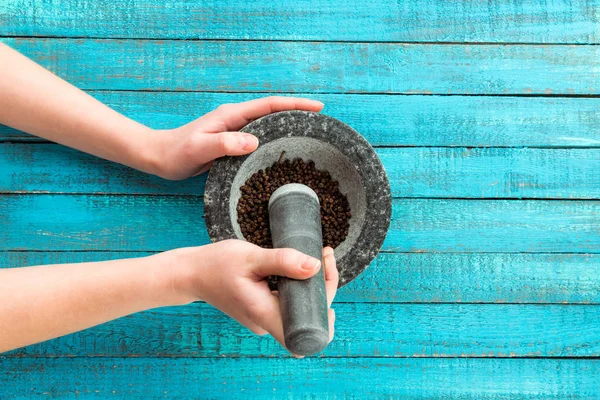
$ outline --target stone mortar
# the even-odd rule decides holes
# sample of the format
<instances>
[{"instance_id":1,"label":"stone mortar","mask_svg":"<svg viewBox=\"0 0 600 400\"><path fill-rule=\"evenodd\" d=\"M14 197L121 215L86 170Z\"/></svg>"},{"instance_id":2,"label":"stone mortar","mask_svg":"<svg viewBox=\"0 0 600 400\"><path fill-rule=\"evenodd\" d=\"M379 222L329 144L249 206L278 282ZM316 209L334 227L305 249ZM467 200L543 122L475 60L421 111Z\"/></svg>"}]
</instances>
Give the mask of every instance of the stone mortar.
<instances>
[{"instance_id":1,"label":"stone mortar","mask_svg":"<svg viewBox=\"0 0 600 400\"><path fill-rule=\"evenodd\" d=\"M354 130L340 121L322 114L302 111L289 111L272 114L252 122L241 130L259 138L260 146L255 152L247 156L221 158L214 163L208 177L205 194L205 216L209 235L213 242L234 238L245 240L237 222L237 203L241 194L239 189L252 174L271 165L278 160L283 150L287 159L301 158L306 161L313 161L317 169L328 171L339 183L341 192L347 196L352 214L348 236L334 251L340 273L340 287L349 282L365 270L377 254L383 243L389 226L391 214L391 199L389 181L379 158L368 142Z\"/></svg>"}]
</instances>

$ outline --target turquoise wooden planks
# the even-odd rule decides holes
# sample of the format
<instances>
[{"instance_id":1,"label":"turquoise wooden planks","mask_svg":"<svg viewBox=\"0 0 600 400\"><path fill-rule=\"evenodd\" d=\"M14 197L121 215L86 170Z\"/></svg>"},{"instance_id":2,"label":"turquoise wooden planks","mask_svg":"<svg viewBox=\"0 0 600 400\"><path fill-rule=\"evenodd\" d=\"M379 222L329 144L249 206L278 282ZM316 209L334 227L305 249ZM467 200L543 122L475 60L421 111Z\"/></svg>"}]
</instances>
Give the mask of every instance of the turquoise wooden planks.
<instances>
[{"instance_id":1,"label":"turquoise wooden planks","mask_svg":"<svg viewBox=\"0 0 600 400\"><path fill-rule=\"evenodd\" d=\"M600 147L600 98L493 97L473 96L429 96L330 94L298 94L298 95L317 99L325 103L324 113L339 119L350 125L362 134L372 144L378 146L467 146L471 147L492 146L569 147ZM93 91L89 93L119 111L154 128L164 129L180 126L216 108L221 104L244 101L269 94L245 93L154 92ZM0 140L21 141L31 140L33 137L0 125Z\"/></svg>"},{"instance_id":2,"label":"turquoise wooden planks","mask_svg":"<svg viewBox=\"0 0 600 400\"><path fill-rule=\"evenodd\" d=\"M600 193L600 149L527 149L497 148L481 149L459 148L378 148L377 152L389 175L393 197L428 198L533 198L599 199ZM57 145L47 144L0 144L0 192L9 193L39 192L46 193L92 193L181 194L200 195L204 193L205 176L185 181L175 182L161 179Z\"/></svg>"},{"instance_id":3,"label":"turquoise wooden planks","mask_svg":"<svg viewBox=\"0 0 600 400\"><path fill-rule=\"evenodd\" d=\"M599 46L501 45L352 43L225 41L185 41L40 39L5 38L0 41L12 46L77 86L85 89L126 90L249 92L265 92L374 93L526 95L539 94L567 95L600 93L600 50Z\"/></svg>"},{"instance_id":4,"label":"turquoise wooden planks","mask_svg":"<svg viewBox=\"0 0 600 400\"><path fill-rule=\"evenodd\" d=\"M387 238L383 246L384 250L403 252L523 252L600 253L600 201L557 201L398 199L393 202L392 220ZM179 247L206 244L208 240L203 218L202 197L78 195L2 195L0 199L0 223L11 228L0 232L0 250L165 250Z\"/></svg>"},{"instance_id":5,"label":"turquoise wooden planks","mask_svg":"<svg viewBox=\"0 0 600 400\"><path fill-rule=\"evenodd\" d=\"M600 202L590 201L579 202L573 201L498 201L420 200L398 200L393 202L393 210L390 231L383 246L385 250L419 252L575 252L594 253L600 251Z\"/></svg>"},{"instance_id":6,"label":"turquoise wooden planks","mask_svg":"<svg viewBox=\"0 0 600 400\"><path fill-rule=\"evenodd\" d=\"M302 93L326 102L326 112L355 126L373 145L401 147L377 149L390 174L395 199L391 230L382 252L365 274L339 292L337 337L323 358L293 360L269 338L254 337L219 312L202 303L142 313L0 357L0 397L121 398L126 397L309 398L600 398L598 357L600 348L599 299L600 204L597 200L599 176L600 118L598 111L600 73L599 40L597 1L511 2L360 2L349 0L319 4L305 0L267 4L239 0L159 3L154 0L138 0L117 6L110 1L0 0L0 36L43 64L127 114L157 128L177 126L222 103L273 93ZM53 145L0 146L0 206L0 267L144 255L154 251L207 242L202 205L203 178L169 183ZM0 141L28 141L28 136L0 126ZM18 39L9 36L73 37L90 39ZM480 200L484 199L572 199L568 201ZM449 304L454 303L552 303L556 304ZM191 41L146 39L202 39Z\"/></svg>"},{"instance_id":7,"label":"turquoise wooden planks","mask_svg":"<svg viewBox=\"0 0 600 400\"><path fill-rule=\"evenodd\" d=\"M120 4L108 0L96 1L90 0L74 2L31 0L19 0L0 4L0 18L3 35L82 37L221 39L376 41L492 42L562 43L598 43L600 36L597 29L598 15L594 12L600 5L597 1L561 1L545 2L527 1L511 2L453 1L448 2L431 0L416 2L407 0L392 2L381 0L366 2L354 0L335 1L324 4L308 0L269 2L228 1L172 2L166 7L156 0L137 1Z\"/></svg>"},{"instance_id":8,"label":"turquoise wooden planks","mask_svg":"<svg viewBox=\"0 0 600 400\"><path fill-rule=\"evenodd\" d=\"M580 303L588 304L600 302L600 256L589 254L521 254L499 253L488 254L466 253L380 253L368 269L354 281L339 291L336 300L342 302L434 302L451 303L455 302L484 303Z\"/></svg>"},{"instance_id":9,"label":"turquoise wooden planks","mask_svg":"<svg viewBox=\"0 0 600 400\"><path fill-rule=\"evenodd\" d=\"M369 398L446 399L450 398L465 399L587 399L600 397L597 378L600 374L600 360L516 359L396 359L384 360L376 358L345 359L312 358L300 360L292 359L238 359L104 358L23 358L0 360L4 371L0 378L6 399L49 397L73 399L82 397L103 399L110 398L200 398L205 397L229 399L243 397L276 399L298 397L313 399L362 399Z\"/></svg>"},{"instance_id":10,"label":"turquoise wooden planks","mask_svg":"<svg viewBox=\"0 0 600 400\"><path fill-rule=\"evenodd\" d=\"M600 195L600 149L579 150L569 149L489 149L451 148L382 148L377 151L388 173L393 196L400 197L494 198L580 198L593 199Z\"/></svg>"},{"instance_id":11,"label":"turquoise wooden planks","mask_svg":"<svg viewBox=\"0 0 600 400\"><path fill-rule=\"evenodd\" d=\"M378 303L346 304L335 303L336 321L335 338L323 353L325 357L573 357L600 357L600 306L528 305L385 304ZM101 356L238 357L281 357L289 354L270 336L257 336L210 305L199 303L187 306L164 308L136 314L48 342L31 346L4 354L10 357L39 356Z\"/></svg>"},{"instance_id":12,"label":"turquoise wooden planks","mask_svg":"<svg viewBox=\"0 0 600 400\"><path fill-rule=\"evenodd\" d=\"M148 174L59 145L51 144L0 144L0 192L6 193L13 192L68 193L109 193L203 195L206 175L181 181L171 181Z\"/></svg>"},{"instance_id":13,"label":"turquoise wooden planks","mask_svg":"<svg viewBox=\"0 0 600 400\"><path fill-rule=\"evenodd\" d=\"M600 255L588 254L521 254L499 253L484 254L470 253L380 253L368 269L355 280L338 292L335 301L350 303L376 302L397 303L415 302L422 303L541 303L600 304ZM67 252L57 251L41 252L8 251L0 253L0 268L10 268L37 265L97 261L144 256L153 253L141 252Z\"/></svg>"}]
</instances>

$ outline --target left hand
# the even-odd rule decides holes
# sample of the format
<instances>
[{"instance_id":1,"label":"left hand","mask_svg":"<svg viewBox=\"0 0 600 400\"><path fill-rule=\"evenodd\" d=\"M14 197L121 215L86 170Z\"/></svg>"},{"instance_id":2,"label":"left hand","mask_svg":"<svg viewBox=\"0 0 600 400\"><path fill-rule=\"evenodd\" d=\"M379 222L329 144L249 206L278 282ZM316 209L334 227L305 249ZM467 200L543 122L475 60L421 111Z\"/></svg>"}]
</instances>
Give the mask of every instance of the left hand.
<instances>
[{"instance_id":1,"label":"left hand","mask_svg":"<svg viewBox=\"0 0 600 400\"><path fill-rule=\"evenodd\" d=\"M209 169L214 159L224 156L236 156L248 154L256 150L259 144L257 138L250 134L237 131L252 121L272 113L291 110L319 111L324 107L321 102L302 98L282 97L273 96L235 104L225 104L220 106L215 110L179 128L159 132L156 143L157 149L155 174L167 179L178 180L201 174Z\"/></svg>"}]
</instances>

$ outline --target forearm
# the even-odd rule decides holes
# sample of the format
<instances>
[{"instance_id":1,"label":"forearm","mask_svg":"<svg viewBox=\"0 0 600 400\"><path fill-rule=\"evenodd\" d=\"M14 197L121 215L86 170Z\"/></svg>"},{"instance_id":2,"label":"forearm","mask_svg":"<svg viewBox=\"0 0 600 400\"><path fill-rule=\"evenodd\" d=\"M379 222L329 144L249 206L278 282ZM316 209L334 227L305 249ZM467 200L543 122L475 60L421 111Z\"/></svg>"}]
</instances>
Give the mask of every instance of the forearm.
<instances>
[{"instance_id":1,"label":"forearm","mask_svg":"<svg viewBox=\"0 0 600 400\"><path fill-rule=\"evenodd\" d=\"M0 270L0 352L39 342L67 334L106 322L133 313L152 308L185 303L193 300L181 295L176 291L173 284L177 265L176 252L167 252L148 257L92 263L53 265Z\"/></svg>"},{"instance_id":2,"label":"forearm","mask_svg":"<svg viewBox=\"0 0 600 400\"><path fill-rule=\"evenodd\" d=\"M118 113L58 77L17 52L0 43L0 123L94 155L151 173L156 173L156 155L150 150L155 148L153 143L157 138L149 128Z\"/></svg>"}]
</instances>

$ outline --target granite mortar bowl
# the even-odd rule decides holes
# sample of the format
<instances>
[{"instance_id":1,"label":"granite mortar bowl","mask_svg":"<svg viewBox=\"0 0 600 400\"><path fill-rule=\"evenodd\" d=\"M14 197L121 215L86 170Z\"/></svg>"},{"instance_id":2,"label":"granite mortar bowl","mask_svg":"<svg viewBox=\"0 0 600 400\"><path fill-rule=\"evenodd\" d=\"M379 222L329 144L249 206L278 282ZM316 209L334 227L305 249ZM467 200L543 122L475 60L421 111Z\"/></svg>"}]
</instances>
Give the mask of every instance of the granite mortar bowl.
<instances>
[{"instance_id":1,"label":"granite mortar bowl","mask_svg":"<svg viewBox=\"0 0 600 400\"><path fill-rule=\"evenodd\" d=\"M205 196L205 215L209 236L213 242L229 239L244 239L237 221L237 204L241 194L240 188L252 174L277 162L285 150L284 159L300 158L307 162L313 160L317 169L328 171L339 183L340 191L347 196L352 214L347 238L334 250L340 275L340 287L349 282L365 270L375 257L382 245L390 223L391 211L391 198L389 182L383 165L372 147L359 133L340 121L318 113L299 111L287 111L268 115L249 124L241 130L254 135L260 140L259 148L250 155L239 157L225 157L217 160L211 168L206 185Z\"/></svg>"}]
</instances>

